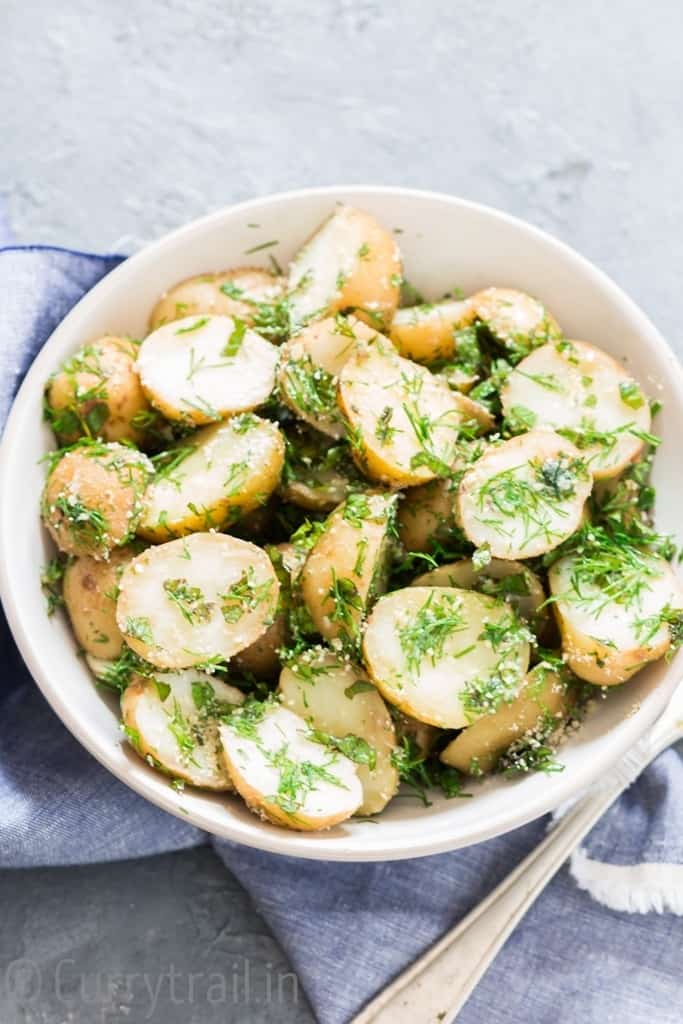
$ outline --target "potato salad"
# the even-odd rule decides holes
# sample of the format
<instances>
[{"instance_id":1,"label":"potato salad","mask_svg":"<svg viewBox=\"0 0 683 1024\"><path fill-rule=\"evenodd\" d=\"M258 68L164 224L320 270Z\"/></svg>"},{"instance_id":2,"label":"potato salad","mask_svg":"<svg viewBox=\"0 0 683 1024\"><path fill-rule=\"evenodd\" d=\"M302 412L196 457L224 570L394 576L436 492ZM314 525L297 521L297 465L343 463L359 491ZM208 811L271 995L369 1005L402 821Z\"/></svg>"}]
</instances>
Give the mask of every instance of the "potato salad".
<instances>
[{"instance_id":1,"label":"potato salad","mask_svg":"<svg viewBox=\"0 0 683 1024\"><path fill-rule=\"evenodd\" d=\"M422 800L476 795L479 776L561 771L558 746L608 687L623 685L648 663L671 655L683 638L683 593L672 566L675 547L654 527L650 471L659 441L652 421L659 408L627 368L600 347L601 338L570 338L539 298L500 283L466 295L458 288L428 301L408 283L396 234L362 210L338 204L284 270L271 256L270 266L209 267L160 294L141 339L113 333L87 340L46 382L44 410L56 442L48 457L40 514L57 551L41 577L50 612L62 605L95 681L120 702L122 742L173 785L228 794L268 821L288 829L319 830L381 813L398 793ZM603 341L618 352L618 338Z\"/></svg>"}]
</instances>

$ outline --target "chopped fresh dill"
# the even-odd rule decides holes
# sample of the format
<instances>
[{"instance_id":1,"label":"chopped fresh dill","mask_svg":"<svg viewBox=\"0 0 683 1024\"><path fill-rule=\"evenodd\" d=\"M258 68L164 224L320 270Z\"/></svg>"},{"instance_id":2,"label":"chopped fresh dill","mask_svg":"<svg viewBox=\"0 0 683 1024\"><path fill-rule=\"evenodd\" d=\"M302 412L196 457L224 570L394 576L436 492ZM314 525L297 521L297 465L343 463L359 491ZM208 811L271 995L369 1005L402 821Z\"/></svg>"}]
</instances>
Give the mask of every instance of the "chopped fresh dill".
<instances>
[{"instance_id":1,"label":"chopped fresh dill","mask_svg":"<svg viewBox=\"0 0 683 1024\"><path fill-rule=\"evenodd\" d=\"M246 322L236 316L233 321L234 325L233 329L221 354L226 357L231 358L237 355L242 345L247 329Z\"/></svg>"},{"instance_id":2,"label":"chopped fresh dill","mask_svg":"<svg viewBox=\"0 0 683 1024\"><path fill-rule=\"evenodd\" d=\"M439 789L446 798L467 797L471 796L463 791L461 777L455 768L444 765L436 757L426 757L412 737L403 736L399 745L392 752L391 759L402 781L422 803L426 808L432 805L427 793L433 789Z\"/></svg>"},{"instance_id":3,"label":"chopped fresh dill","mask_svg":"<svg viewBox=\"0 0 683 1024\"><path fill-rule=\"evenodd\" d=\"M270 599L272 588L272 579L267 579L259 584L255 579L255 573L252 565L241 574L238 581L230 586L225 592L219 595L221 602L221 611L226 622L235 623L241 619L245 612L254 610L262 603Z\"/></svg>"},{"instance_id":4,"label":"chopped fresh dill","mask_svg":"<svg viewBox=\"0 0 683 1024\"><path fill-rule=\"evenodd\" d=\"M201 317L194 322L193 324L186 327L179 328L175 330L175 335L181 335L194 332L204 327L208 322L209 324L210 317Z\"/></svg>"},{"instance_id":5,"label":"chopped fresh dill","mask_svg":"<svg viewBox=\"0 0 683 1024\"><path fill-rule=\"evenodd\" d=\"M125 622L123 632L130 637L146 644L151 644L154 642L150 619L145 616L134 617L129 615Z\"/></svg>"},{"instance_id":6,"label":"chopped fresh dill","mask_svg":"<svg viewBox=\"0 0 683 1024\"><path fill-rule=\"evenodd\" d=\"M64 602L62 591L63 577L69 562L64 556L57 556L43 566L40 577L41 588L46 599L48 617L52 616L58 607L62 606Z\"/></svg>"},{"instance_id":7,"label":"chopped fresh dill","mask_svg":"<svg viewBox=\"0 0 683 1024\"><path fill-rule=\"evenodd\" d=\"M204 599L204 595L199 587L189 585L187 580L183 578L164 580L163 588L169 598L177 607L187 622L193 625L208 622L211 617L213 605Z\"/></svg>"},{"instance_id":8,"label":"chopped fresh dill","mask_svg":"<svg viewBox=\"0 0 683 1024\"><path fill-rule=\"evenodd\" d=\"M293 405L307 415L338 420L339 414L337 403L337 389L336 378L321 367L314 364L310 356L306 354L300 358L287 360L283 369L283 386Z\"/></svg>"},{"instance_id":9,"label":"chopped fresh dill","mask_svg":"<svg viewBox=\"0 0 683 1024\"><path fill-rule=\"evenodd\" d=\"M54 502L54 507L66 522L68 528L78 543L96 546L100 546L105 539L109 526L108 521L104 514L98 509L85 504L79 497L70 493L64 493L57 496Z\"/></svg>"},{"instance_id":10,"label":"chopped fresh dill","mask_svg":"<svg viewBox=\"0 0 683 1024\"><path fill-rule=\"evenodd\" d=\"M431 592L411 622L400 627L398 634L400 643L409 672L413 675L419 674L426 658L434 665L443 657L446 643L456 633L466 628L467 624L462 607L462 601L457 595L439 594L436 590Z\"/></svg>"}]
</instances>

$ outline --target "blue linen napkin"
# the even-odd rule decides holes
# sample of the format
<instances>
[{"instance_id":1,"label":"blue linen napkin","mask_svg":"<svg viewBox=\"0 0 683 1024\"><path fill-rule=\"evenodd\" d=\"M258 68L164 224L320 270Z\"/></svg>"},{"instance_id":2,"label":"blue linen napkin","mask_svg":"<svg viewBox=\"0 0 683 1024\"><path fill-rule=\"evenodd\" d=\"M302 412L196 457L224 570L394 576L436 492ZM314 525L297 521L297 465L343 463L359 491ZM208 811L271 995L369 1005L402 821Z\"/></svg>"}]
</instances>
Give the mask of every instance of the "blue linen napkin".
<instances>
[{"instance_id":1,"label":"blue linen napkin","mask_svg":"<svg viewBox=\"0 0 683 1024\"><path fill-rule=\"evenodd\" d=\"M3 674L0 680L0 868L78 864L150 855L209 843L246 889L290 957L321 1024L341 1024L473 906L542 838L547 822L538 821L505 836L459 852L394 863L338 864L275 856L214 839L146 802L105 771L70 735L45 702L22 663L3 618L0 629ZM679 1024L683 1018L683 865L683 747L662 754L595 829L583 849L547 889L505 947L459 1017L462 1024L607 1024ZM4 424L13 395L37 351L73 304L123 257L97 256L44 247L0 249L0 424Z\"/></svg>"}]
</instances>

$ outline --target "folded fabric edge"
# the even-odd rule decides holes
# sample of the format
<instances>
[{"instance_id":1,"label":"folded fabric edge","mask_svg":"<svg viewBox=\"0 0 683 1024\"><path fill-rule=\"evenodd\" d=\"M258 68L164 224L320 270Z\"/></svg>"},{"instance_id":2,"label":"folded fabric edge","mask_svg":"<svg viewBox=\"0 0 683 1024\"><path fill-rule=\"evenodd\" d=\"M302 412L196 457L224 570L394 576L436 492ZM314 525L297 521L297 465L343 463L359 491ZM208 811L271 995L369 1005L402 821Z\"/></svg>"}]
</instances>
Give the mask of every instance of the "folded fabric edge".
<instances>
[{"instance_id":1,"label":"folded fabric edge","mask_svg":"<svg viewBox=\"0 0 683 1024\"><path fill-rule=\"evenodd\" d=\"M11 252L56 252L83 257L105 260L115 259L122 260L128 259L128 254L113 252L102 253L76 249L68 247L45 244L28 244L24 245L16 244L9 244L7 245L0 245L0 254Z\"/></svg>"},{"instance_id":2,"label":"folded fabric edge","mask_svg":"<svg viewBox=\"0 0 683 1024\"><path fill-rule=\"evenodd\" d=\"M661 914L668 912L683 917L683 865L663 862L659 863L643 863L631 865L614 865L590 858L584 848L580 848L571 855L570 872L578 886L598 902L614 911L643 914L654 912Z\"/></svg>"}]
</instances>

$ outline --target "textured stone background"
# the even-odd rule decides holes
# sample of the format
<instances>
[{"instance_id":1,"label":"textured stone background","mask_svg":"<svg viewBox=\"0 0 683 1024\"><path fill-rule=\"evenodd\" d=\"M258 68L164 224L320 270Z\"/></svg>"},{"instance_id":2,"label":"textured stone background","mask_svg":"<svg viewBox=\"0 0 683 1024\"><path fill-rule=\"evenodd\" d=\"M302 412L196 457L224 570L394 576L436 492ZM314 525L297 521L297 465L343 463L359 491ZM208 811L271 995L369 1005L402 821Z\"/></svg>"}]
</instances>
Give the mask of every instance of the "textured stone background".
<instances>
[{"instance_id":1,"label":"textured stone background","mask_svg":"<svg viewBox=\"0 0 683 1024\"><path fill-rule=\"evenodd\" d=\"M683 6L676 0L552 3L533 0L396 0L391 4L366 0L165 0L70 0L3 0L0 50L3 144L0 154L0 184L18 240L127 252L188 219L238 199L291 187L344 182L405 184L454 192L521 215L572 243L616 278L679 346L679 294L683 254L680 121L683 92ZM115 1024L148 1020L177 1024L311 1020L302 1000L283 982L281 1002L265 995L287 969L276 946L238 888L206 850L112 867L0 874L0 962L28 956L43 966L43 996L24 1013L0 991L1 1024ZM207 993L211 972L229 965L238 979L236 993L213 1006L188 999L189 973L198 971L197 1000ZM120 980L145 969L160 987L156 1001L134 980ZM63 957L77 962L57 983L54 966ZM171 962L179 973L176 992L162 972ZM244 999L244 963L251 966L249 1003Z\"/></svg>"}]
</instances>

